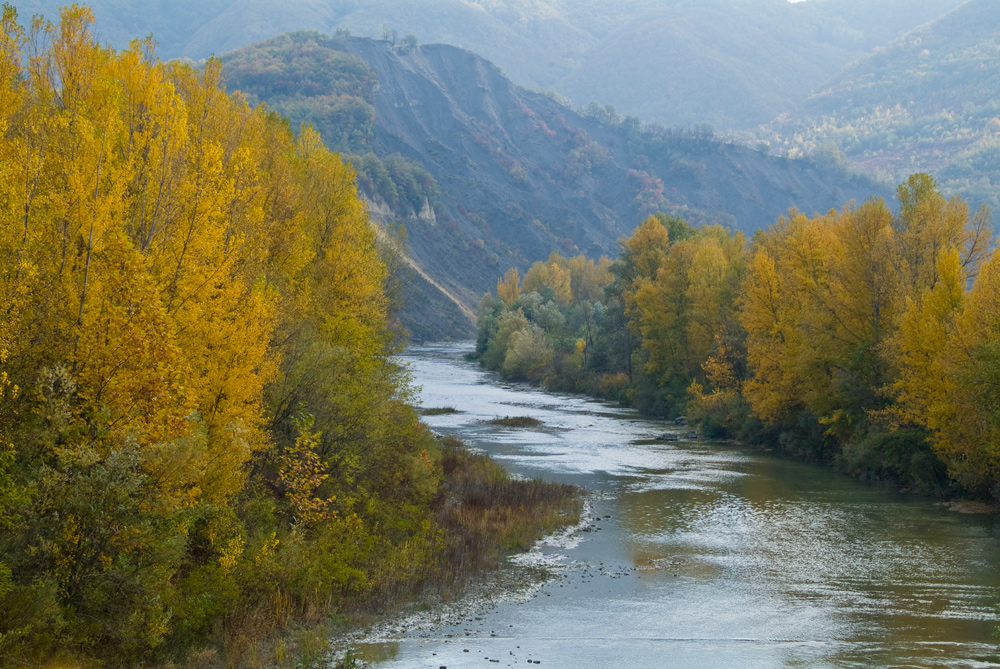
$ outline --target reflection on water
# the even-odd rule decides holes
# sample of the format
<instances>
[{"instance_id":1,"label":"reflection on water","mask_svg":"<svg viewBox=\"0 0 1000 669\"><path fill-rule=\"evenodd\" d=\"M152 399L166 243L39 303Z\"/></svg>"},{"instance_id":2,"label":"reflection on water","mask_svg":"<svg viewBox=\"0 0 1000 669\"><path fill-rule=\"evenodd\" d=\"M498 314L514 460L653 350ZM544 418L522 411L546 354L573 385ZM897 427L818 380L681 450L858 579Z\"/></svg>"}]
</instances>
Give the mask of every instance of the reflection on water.
<instances>
[{"instance_id":1,"label":"reflection on water","mask_svg":"<svg viewBox=\"0 0 1000 669\"><path fill-rule=\"evenodd\" d=\"M563 566L560 575L528 602L500 604L466 620L365 647L364 654L381 667L471 666L489 660L504 667L538 661L555 667L772 666L1000 666L992 638L1000 592L1000 524L995 516L953 514L930 500L907 498L886 490L866 486L815 467L765 456L725 444L652 441L668 427L597 402L499 382L461 359L461 345L416 348L407 355L425 407L456 407L458 414L425 417L435 431L455 434L490 453L517 474L579 484L595 491L593 531L572 547L541 549ZM526 415L544 422L538 429L506 429L483 422L503 415Z\"/></svg>"},{"instance_id":2,"label":"reflection on water","mask_svg":"<svg viewBox=\"0 0 1000 669\"><path fill-rule=\"evenodd\" d=\"M354 658L365 663L378 664L393 660L398 656L400 643L396 642L387 641L389 642L359 644L354 650Z\"/></svg>"}]
</instances>

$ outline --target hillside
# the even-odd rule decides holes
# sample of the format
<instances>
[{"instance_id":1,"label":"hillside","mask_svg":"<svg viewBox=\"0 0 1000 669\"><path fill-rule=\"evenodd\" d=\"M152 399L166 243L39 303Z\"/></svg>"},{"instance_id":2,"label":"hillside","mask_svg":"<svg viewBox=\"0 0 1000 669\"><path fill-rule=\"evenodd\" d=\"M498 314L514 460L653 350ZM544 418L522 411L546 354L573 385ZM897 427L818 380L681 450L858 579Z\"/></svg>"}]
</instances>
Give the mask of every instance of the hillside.
<instances>
[{"instance_id":1,"label":"hillside","mask_svg":"<svg viewBox=\"0 0 1000 669\"><path fill-rule=\"evenodd\" d=\"M764 136L783 150L798 153L841 153L856 168L891 182L917 170L935 174L947 193L959 193L976 203L1000 208L1000 53L1000 15L994 0L974 0L848 67L792 113L769 125Z\"/></svg>"},{"instance_id":2,"label":"hillside","mask_svg":"<svg viewBox=\"0 0 1000 669\"><path fill-rule=\"evenodd\" d=\"M621 0L612 3L599 0L297 0L135 0L91 0L98 18L97 37L121 48L133 37L155 34L162 57L203 59L290 31L309 29L333 34L339 29L374 38L395 33L399 39L412 32L422 43L445 43L468 49L498 64L516 83L538 90L556 89L580 107L594 101L669 126L710 123L719 131L753 128L794 107L851 61L958 6L964 0L813 0L797 3L777 0ZM16 0L23 17L38 12L54 18L63 0Z\"/></svg>"},{"instance_id":3,"label":"hillside","mask_svg":"<svg viewBox=\"0 0 1000 669\"><path fill-rule=\"evenodd\" d=\"M706 133L672 132L600 109L585 117L544 96L513 85L496 66L464 50L439 44L402 50L385 41L310 33L284 36L230 54L222 60L230 89L241 89L281 110L291 104L308 111L310 95L282 87L278 63L295 72L325 71L335 61L355 69L362 60L378 76L362 91L358 104L371 104L375 121L369 132L358 133L342 128L339 136L356 136L353 160L361 171L360 185L379 220L406 223L411 260L418 267L405 320L416 336L431 338L469 334L471 313L483 292L494 288L498 276L509 266L527 267L556 249L565 254L615 255L619 239L655 210L681 215L694 223L718 222L749 232L768 225L792 206L810 212L837 207L848 199L865 199L874 191L871 183L805 162L771 157L746 147L724 144ZM329 94L314 90L316 114L328 108ZM388 186L395 192L395 207L383 193Z\"/></svg>"}]
</instances>

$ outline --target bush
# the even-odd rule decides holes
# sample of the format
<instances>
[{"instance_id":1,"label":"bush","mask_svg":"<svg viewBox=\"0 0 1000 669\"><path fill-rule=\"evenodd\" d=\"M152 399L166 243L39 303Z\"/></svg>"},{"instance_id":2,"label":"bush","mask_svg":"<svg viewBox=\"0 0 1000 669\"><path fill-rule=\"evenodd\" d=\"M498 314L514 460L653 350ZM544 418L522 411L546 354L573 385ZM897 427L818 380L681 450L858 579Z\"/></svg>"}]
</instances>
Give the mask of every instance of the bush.
<instances>
[{"instance_id":1,"label":"bush","mask_svg":"<svg viewBox=\"0 0 1000 669\"><path fill-rule=\"evenodd\" d=\"M851 475L871 480L910 486L925 492L939 492L949 487L946 465L933 453L925 431L912 429L893 431L875 430L845 444L838 460L841 468Z\"/></svg>"},{"instance_id":2,"label":"bush","mask_svg":"<svg viewBox=\"0 0 1000 669\"><path fill-rule=\"evenodd\" d=\"M552 351L549 345L544 332L540 327L532 323L521 329L511 333L508 347L500 370L506 378L518 380L539 381L545 374L552 362Z\"/></svg>"}]
</instances>

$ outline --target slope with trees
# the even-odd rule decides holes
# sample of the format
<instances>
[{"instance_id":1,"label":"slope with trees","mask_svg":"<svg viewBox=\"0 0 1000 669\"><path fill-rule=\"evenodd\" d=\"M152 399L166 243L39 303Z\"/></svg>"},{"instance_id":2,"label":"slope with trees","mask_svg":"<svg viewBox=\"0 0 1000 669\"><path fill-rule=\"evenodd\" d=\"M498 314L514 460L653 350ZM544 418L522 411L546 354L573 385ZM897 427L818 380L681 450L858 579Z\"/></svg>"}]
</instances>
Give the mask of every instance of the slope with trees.
<instances>
[{"instance_id":1,"label":"slope with trees","mask_svg":"<svg viewBox=\"0 0 1000 669\"><path fill-rule=\"evenodd\" d=\"M501 265L516 265L523 271L552 252L604 255L612 252L619 237L652 212L665 210L699 223L722 222L749 232L769 224L793 204L821 212L848 198L866 199L876 187L868 181L808 163L767 156L758 151L721 142L708 130L673 131L641 123L636 117L621 117L613 108L592 105L581 115L548 97L513 85L494 65L466 51L439 44L406 49L387 41L308 33L285 36L227 55L223 60L230 85L281 108L314 109L317 122L324 123L323 110L335 88L307 97L275 85L271 64L281 62L288 71L324 70L328 63L350 62L343 54L362 60L378 77L371 95L363 90L360 102L374 107L375 124L362 132L342 127L339 135L364 137L364 144L348 148L365 154L352 158L361 175L360 186L379 218L405 222L411 258L436 287L421 277L413 280L423 296L411 303L431 306L422 313L405 313L407 325L420 337L469 334L472 322L456 307L442 298L443 290L471 311Z\"/></svg>"},{"instance_id":2,"label":"slope with trees","mask_svg":"<svg viewBox=\"0 0 1000 669\"><path fill-rule=\"evenodd\" d=\"M1000 207L1000 77L996 66L1000 53L1000 19L994 3L987 0L972 0L940 19L909 34L846 68L793 112L771 124L762 135L783 151L815 154L848 162L856 169L889 180L897 180L916 170L933 173L947 193L962 195L974 202Z\"/></svg>"}]
</instances>

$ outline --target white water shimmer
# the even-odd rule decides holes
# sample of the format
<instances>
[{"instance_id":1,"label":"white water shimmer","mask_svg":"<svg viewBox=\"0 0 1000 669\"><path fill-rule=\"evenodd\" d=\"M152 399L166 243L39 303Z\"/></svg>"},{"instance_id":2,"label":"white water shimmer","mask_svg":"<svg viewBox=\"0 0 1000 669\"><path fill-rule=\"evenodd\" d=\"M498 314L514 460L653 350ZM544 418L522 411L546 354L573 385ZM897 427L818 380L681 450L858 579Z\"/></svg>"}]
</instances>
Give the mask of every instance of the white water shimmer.
<instances>
[{"instance_id":1,"label":"white water shimmer","mask_svg":"<svg viewBox=\"0 0 1000 669\"><path fill-rule=\"evenodd\" d=\"M659 443L649 439L673 427L591 400L505 383L462 359L468 344L413 348L407 355L424 407L453 407L462 413L425 418L434 431L456 435L487 452L516 474L581 485L593 491L585 528L545 542L518 562L554 567L554 580L511 597L487 598L429 624L400 625L359 646L360 654L379 668L504 666L587 667L1000 667L1000 656L992 638L1000 595L1000 519L994 516L956 514L931 500L911 498L855 482L824 469L761 454L732 445L694 441ZM499 428L485 421L505 415L537 417L544 425L533 429Z\"/></svg>"}]
</instances>

